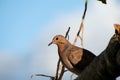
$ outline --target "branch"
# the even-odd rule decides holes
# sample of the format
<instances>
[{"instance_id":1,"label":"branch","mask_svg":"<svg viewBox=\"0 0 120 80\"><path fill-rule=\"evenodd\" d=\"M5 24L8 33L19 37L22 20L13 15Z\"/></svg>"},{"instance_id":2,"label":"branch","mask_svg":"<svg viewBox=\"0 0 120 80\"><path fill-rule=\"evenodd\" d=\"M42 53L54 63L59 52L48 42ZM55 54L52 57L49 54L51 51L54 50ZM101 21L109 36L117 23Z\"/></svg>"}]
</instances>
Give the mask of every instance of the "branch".
<instances>
[{"instance_id":1,"label":"branch","mask_svg":"<svg viewBox=\"0 0 120 80\"><path fill-rule=\"evenodd\" d=\"M67 32L66 33L65 37L66 39L68 35L69 36L68 34L70 30L70 27L69 27Z\"/></svg>"},{"instance_id":2,"label":"branch","mask_svg":"<svg viewBox=\"0 0 120 80\"><path fill-rule=\"evenodd\" d=\"M87 9L88 0L86 0L85 5L84 13L83 14L82 19L82 23L81 21L80 27L76 36L74 40L73 45L75 45L75 43L76 43L81 31L82 31L81 35L82 33L81 39L82 37L81 42L82 47L83 45L83 34L84 22L85 17Z\"/></svg>"},{"instance_id":3,"label":"branch","mask_svg":"<svg viewBox=\"0 0 120 80\"><path fill-rule=\"evenodd\" d=\"M57 67L56 76L56 80L58 80L58 74L60 63L60 57L57 64Z\"/></svg>"},{"instance_id":4,"label":"branch","mask_svg":"<svg viewBox=\"0 0 120 80\"><path fill-rule=\"evenodd\" d=\"M61 73L58 80L62 80L63 75L65 71L65 68L63 64L62 68Z\"/></svg>"},{"instance_id":5,"label":"branch","mask_svg":"<svg viewBox=\"0 0 120 80\"><path fill-rule=\"evenodd\" d=\"M115 25L115 31L116 33L114 34L109 42L108 46L107 47L99 56L95 57L95 58L91 64L85 68L76 80L116 80L117 77L120 76L120 24L119 26Z\"/></svg>"},{"instance_id":6,"label":"branch","mask_svg":"<svg viewBox=\"0 0 120 80\"><path fill-rule=\"evenodd\" d=\"M31 75L31 78L35 76L39 76L48 77L52 80L55 80L55 77L42 74L35 74Z\"/></svg>"}]
</instances>

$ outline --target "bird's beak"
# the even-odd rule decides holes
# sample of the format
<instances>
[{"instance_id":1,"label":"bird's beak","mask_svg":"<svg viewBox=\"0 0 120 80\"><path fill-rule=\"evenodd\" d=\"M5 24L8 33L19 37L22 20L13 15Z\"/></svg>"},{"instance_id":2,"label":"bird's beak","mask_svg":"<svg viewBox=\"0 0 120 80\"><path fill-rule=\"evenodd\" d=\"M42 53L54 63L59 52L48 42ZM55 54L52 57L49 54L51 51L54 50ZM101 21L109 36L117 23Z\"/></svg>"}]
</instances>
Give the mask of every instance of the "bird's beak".
<instances>
[{"instance_id":1,"label":"bird's beak","mask_svg":"<svg viewBox=\"0 0 120 80\"><path fill-rule=\"evenodd\" d=\"M51 42L47 45L49 46L54 42Z\"/></svg>"}]
</instances>

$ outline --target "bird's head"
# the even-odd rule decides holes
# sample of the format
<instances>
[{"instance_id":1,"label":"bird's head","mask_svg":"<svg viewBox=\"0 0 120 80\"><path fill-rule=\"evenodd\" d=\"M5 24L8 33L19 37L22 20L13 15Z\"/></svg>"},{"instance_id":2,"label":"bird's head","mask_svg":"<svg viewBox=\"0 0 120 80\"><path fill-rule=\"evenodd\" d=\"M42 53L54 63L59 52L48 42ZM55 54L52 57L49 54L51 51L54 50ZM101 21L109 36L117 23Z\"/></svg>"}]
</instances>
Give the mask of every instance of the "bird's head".
<instances>
[{"instance_id":1,"label":"bird's head","mask_svg":"<svg viewBox=\"0 0 120 80\"><path fill-rule=\"evenodd\" d=\"M51 43L48 44L49 47L51 44L61 45L67 43L68 43L68 39L67 41L64 36L60 35L56 35L53 39Z\"/></svg>"}]
</instances>

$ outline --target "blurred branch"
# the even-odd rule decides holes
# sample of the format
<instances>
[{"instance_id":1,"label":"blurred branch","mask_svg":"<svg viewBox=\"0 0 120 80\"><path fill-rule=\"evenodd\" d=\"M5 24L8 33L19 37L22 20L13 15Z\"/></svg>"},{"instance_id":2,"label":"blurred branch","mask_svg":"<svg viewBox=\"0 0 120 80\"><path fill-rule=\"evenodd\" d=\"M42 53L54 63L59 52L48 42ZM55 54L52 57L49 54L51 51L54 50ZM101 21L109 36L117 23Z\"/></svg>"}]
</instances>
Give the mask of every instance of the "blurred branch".
<instances>
[{"instance_id":1,"label":"blurred branch","mask_svg":"<svg viewBox=\"0 0 120 80\"><path fill-rule=\"evenodd\" d=\"M65 68L63 64L62 67L60 75L58 80L62 80L63 75L65 71Z\"/></svg>"},{"instance_id":2,"label":"blurred branch","mask_svg":"<svg viewBox=\"0 0 120 80\"><path fill-rule=\"evenodd\" d=\"M55 80L55 77L42 74L35 74L31 75L31 78L35 77L33 76L39 76L48 77L52 80Z\"/></svg>"},{"instance_id":3,"label":"blurred branch","mask_svg":"<svg viewBox=\"0 0 120 80\"><path fill-rule=\"evenodd\" d=\"M60 57L57 64L57 67L56 76L56 80L58 80L58 73L60 65Z\"/></svg>"},{"instance_id":4,"label":"blurred branch","mask_svg":"<svg viewBox=\"0 0 120 80\"><path fill-rule=\"evenodd\" d=\"M69 34L70 28L69 26L67 33L66 31L65 39L66 37L67 39L67 35L69 37L68 32ZM70 38L68 38L68 39L69 39Z\"/></svg>"},{"instance_id":5,"label":"blurred branch","mask_svg":"<svg viewBox=\"0 0 120 80\"><path fill-rule=\"evenodd\" d=\"M88 0L86 0L85 3L85 7L84 12L82 17L82 21L80 25L80 27L76 36L74 40L73 44L74 46L77 41L78 37L81 39L81 44L83 47L83 33L84 29L83 31L84 25L84 21L87 9ZM81 35L80 37L80 33L82 31Z\"/></svg>"}]
</instances>

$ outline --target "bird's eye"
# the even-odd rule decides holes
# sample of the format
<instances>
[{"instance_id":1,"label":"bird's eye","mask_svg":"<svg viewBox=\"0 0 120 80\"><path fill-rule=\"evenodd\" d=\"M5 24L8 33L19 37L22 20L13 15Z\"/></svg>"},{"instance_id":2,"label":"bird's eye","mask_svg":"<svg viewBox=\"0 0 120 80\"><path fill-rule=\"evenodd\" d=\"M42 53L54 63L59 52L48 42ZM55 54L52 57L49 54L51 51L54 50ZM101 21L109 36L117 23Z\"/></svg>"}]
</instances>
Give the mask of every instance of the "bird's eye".
<instances>
[{"instance_id":1,"label":"bird's eye","mask_svg":"<svg viewBox=\"0 0 120 80\"><path fill-rule=\"evenodd\" d=\"M58 37L55 39L58 40Z\"/></svg>"}]
</instances>

